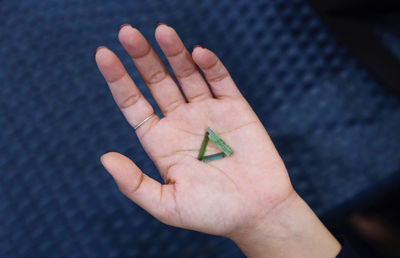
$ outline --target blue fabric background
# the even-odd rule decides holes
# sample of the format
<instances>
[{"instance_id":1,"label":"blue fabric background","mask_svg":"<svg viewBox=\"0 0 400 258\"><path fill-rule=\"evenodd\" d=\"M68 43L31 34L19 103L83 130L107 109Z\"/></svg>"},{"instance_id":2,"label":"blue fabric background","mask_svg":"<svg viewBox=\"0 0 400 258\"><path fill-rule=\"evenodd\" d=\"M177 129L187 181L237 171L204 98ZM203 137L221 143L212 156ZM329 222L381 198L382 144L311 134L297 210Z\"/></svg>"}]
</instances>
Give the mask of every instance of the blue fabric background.
<instances>
[{"instance_id":1,"label":"blue fabric background","mask_svg":"<svg viewBox=\"0 0 400 258\"><path fill-rule=\"evenodd\" d=\"M41 0L0 1L0 253L1 257L242 257L240 251L228 240L163 225L120 194L115 184L99 163L100 155L108 151L118 151L130 157L146 172L159 180L158 173L138 142L133 130L123 118L113 101L108 89L94 62L96 46L106 45L117 52L145 95L150 97L143 83L117 39L120 24L129 23L139 28L155 47L153 33L156 24L162 21L174 27L190 49L196 44L212 49L221 57L244 95L260 117L282 155L296 189L322 218L363 200L363 196L386 185L398 175L400 167L400 98L388 92L333 38L304 0L203 1L181 0L164 1L158 0L147 1ZM383 39L399 54L400 41L392 35L383 32Z\"/></svg>"}]
</instances>

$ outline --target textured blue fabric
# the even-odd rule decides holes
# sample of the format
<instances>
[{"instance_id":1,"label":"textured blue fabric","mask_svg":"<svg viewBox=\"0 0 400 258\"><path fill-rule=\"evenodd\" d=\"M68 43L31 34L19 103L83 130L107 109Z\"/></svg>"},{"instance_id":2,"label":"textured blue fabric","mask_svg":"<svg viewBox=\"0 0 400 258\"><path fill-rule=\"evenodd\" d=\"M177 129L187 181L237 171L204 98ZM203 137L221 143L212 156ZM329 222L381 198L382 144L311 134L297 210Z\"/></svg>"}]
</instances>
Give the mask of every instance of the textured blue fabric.
<instances>
[{"instance_id":1,"label":"textured blue fabric","mask_svg":"<svg viewBox=\"0 0 400 258\"><path fill-rule=\"evenodd\" d=\"M120 194L115 184L99 163L100 155L108 151L117 151L128 155L148 174L160 180L157 171L141 147L133 131L118 110L94 61L96 46L106 45L117 52L145 95L150 95L117 39L119 24L129 23L140 28L154 46L153 32L155 25L161 21L175 27L189 48L197 44L214 50L224 62L243 93L257 113L272 137L285 162L296 189L319 215L325 216L330 211L357 200L361 194L387 182L400 171L400 99L385 91L329 33L308 5L303 0L201 1L176 0L170 1L39 0L8 1L0 3L0 201L0 257L242 257L240 251L228 240L163 225ZM397 42L386 36L385 41ZM399 49L395 43L390 48Z\"/></svg>"},{"instance_id":2,"label":"textured blue fabric","mask_svg":"<svg viewBox=\"0 0 400 258\"><path fill-rule=\"evenodd\" d=\"M337 258L359 258L359 257L352 248L349 244L348 242L344 242L343 244L342 242L342 248L339 253L336 257Z\"/></svg>"}]
</instances>

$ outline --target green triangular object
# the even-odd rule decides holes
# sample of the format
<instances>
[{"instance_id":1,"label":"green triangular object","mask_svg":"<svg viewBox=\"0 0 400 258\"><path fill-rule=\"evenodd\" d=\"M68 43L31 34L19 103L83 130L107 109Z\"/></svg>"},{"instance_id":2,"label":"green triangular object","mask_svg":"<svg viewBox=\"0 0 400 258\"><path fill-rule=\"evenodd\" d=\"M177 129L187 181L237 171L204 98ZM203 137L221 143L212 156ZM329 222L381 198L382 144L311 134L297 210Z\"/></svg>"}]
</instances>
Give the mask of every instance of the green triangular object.
<instances>
[{"instance_id":1,"label":"green triangular object","mask_svg":"<svg viewBox=\"0 0 400 258\"><path fill-rule=\"evenodd\" d=\"M198 160L203 160L205 151L209 140L208 137L208 132L206 132L203 139L198 155Z\"/></svg>"},{"instance_id":2,"label":"green triangular object","mask_svg":"<svg viewBox=\"0 0 400 258\"><path fill-rule=\"evenodd\" d=\"M201 147L199 151L198 158L198 160L203 160L204 162L208 162L214 160L226 157L232 155L233 151L233 149L224 141L222 139L217 133L210 128L208 128L203 139ZM216 144L217 146L222 152L206 156L204 156L205 151L209 140L210 140Z\"/></svg>"},{"instance_id":3,"label":"green triangular object","mask_svg":"<svg viewBox=\"0 0 400 258\"><path fill-rule=\"evenodd\" d=\"M211 155L205 156L204 155L203 161L206 162L207 162L223 158L225 157L225 154L222 152L214 154Z\"/></svg>"}]
</instances>

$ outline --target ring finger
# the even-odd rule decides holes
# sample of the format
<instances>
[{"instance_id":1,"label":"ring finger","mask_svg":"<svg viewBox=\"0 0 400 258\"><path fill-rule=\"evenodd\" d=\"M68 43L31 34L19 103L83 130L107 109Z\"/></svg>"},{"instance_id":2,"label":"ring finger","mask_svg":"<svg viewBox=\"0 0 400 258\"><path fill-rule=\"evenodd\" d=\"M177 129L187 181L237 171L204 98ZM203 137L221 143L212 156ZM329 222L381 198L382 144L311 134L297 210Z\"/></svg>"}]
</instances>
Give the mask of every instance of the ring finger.
<instances>
[{"instance_id":1,"label":"ring finger","mask_svg":"<svg viewBox=\"0 0 400 258\"><path fill-rule=\"evenodd\" d=\"M181 105L185 103L185 100L178 87L157 55L145 38L138 30L128 25L126 25L121 28L118 36L121 43L131 57L143 79L163 113L165 115L174 110Z\"/></svg>"},{"instance_id":2,"label":"ring finger","mask_svg":"<svg viewBox=\"0 0 400 258\"><path fill-rule=\"evenodd\" d=\"M174 29L164 24L160 24L156 29L155 34L156 39L160 47L167 58L170 65L187 99L191 102L200 101L207 98L213 97L207 85L207 84L197 67L180 38Z\"/></svg>"}]
</instances>

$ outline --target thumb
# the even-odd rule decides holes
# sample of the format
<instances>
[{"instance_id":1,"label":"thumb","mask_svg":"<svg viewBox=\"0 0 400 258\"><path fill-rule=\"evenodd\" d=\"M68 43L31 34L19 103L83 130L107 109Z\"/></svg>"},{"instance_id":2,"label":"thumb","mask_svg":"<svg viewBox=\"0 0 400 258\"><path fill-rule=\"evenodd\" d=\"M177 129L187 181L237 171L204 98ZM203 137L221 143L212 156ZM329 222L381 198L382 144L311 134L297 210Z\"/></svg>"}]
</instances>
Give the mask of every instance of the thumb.
<instances>
[{"instance_id":1,"label":"thumb","mask_svg":"<svg viewBox=\"0 0 400 258\"><path fill-rule=\"evenodd\" d=\"M152 215L164 223L172 225L176 225L177 219L177 215L175 211L175 203L174 198L175 194L173 185L163 185L143 173L130 159L123 155L115 152L105 153L101 158L101 161L106 170L111 174L118 186L121 192Z\"/></svg>"}]
</instances>

